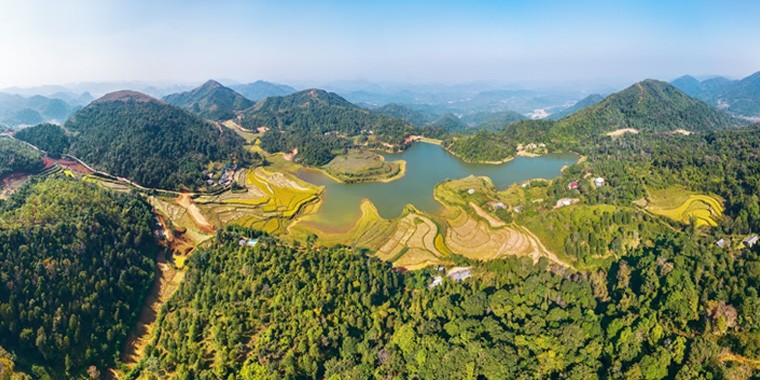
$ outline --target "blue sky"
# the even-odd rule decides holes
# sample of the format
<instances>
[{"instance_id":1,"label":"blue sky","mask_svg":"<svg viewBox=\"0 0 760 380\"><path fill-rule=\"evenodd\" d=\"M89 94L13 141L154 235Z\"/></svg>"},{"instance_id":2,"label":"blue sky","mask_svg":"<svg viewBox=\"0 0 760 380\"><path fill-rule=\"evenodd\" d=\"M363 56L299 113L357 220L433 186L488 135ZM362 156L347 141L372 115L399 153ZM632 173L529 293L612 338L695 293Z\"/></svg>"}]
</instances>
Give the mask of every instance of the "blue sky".
<instances>
[{"instance_id":1,"label":"blue sky","mask_svg":"<svg viewBox=\"0 0 760 380\"><path fill-rule=\"evenodd\" d=\"M498 83L599 83L622 84L650 77L668 80L686 73L698 75L721 74L739 78L760 70L760 2L748 1L340 1L126 1L94 0L76 1L0 0L0 87L88 81L135 80L196 83L209 78L232 79L243 82L258 80L320 84L332 81L361 80L374 82L457 83L480 81Z\"/></svg>"}]
</instances>

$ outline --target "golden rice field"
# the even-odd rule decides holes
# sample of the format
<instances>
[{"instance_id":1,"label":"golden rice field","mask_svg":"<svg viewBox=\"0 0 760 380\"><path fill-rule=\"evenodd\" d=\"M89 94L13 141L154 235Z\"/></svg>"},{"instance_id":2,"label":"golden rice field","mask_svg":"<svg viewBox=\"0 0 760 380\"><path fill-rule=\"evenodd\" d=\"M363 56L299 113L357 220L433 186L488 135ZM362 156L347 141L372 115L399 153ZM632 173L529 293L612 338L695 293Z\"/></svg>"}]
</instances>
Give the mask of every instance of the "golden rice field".
<instances>
[{"instance_id":1,"label":"golden rice field","mask_svg":"<svg viewBox=\"0 0 760 380\"><path fill-rule=\"evenodd\" d=\"M438 249L435 242L439 232L438 226L428 217L410 208L398 222L394 233L376 252L377 257L383 260L392 262L395 267L403 267L410 270L420 269L432 265L447 263L443 252Z\"/></svg>"},{"instance_id":2,"label":"golden rice field","mask_svg":"<svg viewBox=\"0 0 760 380\"><path fill-rule=\"evenodd\" d=\"M275 234L283 233L294 217L303 212L319 200L322 189L302 181L288 173L272 171L262 168L249 170L239 173L238 183L245 183L246 192L234 192L230 191L214 196L202 196L194 201L213 225L219 226L232 223L258 229Z\"/></svg>"},{"instance_id":3,"label":"golden rice field","mask_svg":"<svg viewBox=\"0 0 760 380\"><path fill-rule=\"evenodd\" d=\"M714 196L696 193L687 190L681 187L671 187L666 189L651 191L648 197L649 203L647 210L657 215L661 215L685 224L690 224L692 219L694 219L697 227L705 226L716 227L723 214L724 210L721 200Z\"/></svg>"},{"instance_id":4,"label":"golden rice field","mask_svg":"<svg viewBox=\"0 0 760 380\"><path fill-rule=\"evenodd\" d=\"M380 216L374 204L365 198L360 205L361 213L360 217L349 226L337 228L325 226L311 215L306 215L291 225L288 229L288 234L292 239L303 240L310 234L316 234L321 244L331 246L341 244L370 249L375 251L381 247L393 233L396 225L395 221L384 219Z\"/></svg>"}]
</instances>

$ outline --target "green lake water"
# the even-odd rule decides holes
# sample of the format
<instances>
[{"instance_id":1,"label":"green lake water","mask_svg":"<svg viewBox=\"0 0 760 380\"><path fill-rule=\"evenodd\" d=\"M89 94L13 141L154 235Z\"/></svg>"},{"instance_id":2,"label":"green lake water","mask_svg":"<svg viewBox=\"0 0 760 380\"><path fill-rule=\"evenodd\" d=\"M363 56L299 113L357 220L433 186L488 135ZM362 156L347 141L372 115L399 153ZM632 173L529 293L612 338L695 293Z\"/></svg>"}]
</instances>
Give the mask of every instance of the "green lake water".
<instances>
[{"instance_id":1,"label":"green lake water","mask_svg":"<svg viewBox=\"0 0 760 380\"><path fill-rule=\"evenodd\" d=\"M309 169L301 169L296 174L301 179L326 188L324 202L316 216L320 223L332 226L341 226L352 222L359 217L361 200L367 198L374 203L382 217L388 219L398 217L406 204L411 204L423 211L434 214L440 211L442 206L433 198L434 186L447 179L456 179L473 175L490 177L498 190L526 180L538 178L550 179L558 176L562 167L577 162L578 156L574 154L555 154L538 157L518 157L504 164L495 165L466 163L446 151L438 145L426 143L416 143L404 152L396 154L383 154L387 161L393 161L401 159L407 161L406 174L403 178L387 183L340 184L317 170Z\"/></svg>"}]
</instances>

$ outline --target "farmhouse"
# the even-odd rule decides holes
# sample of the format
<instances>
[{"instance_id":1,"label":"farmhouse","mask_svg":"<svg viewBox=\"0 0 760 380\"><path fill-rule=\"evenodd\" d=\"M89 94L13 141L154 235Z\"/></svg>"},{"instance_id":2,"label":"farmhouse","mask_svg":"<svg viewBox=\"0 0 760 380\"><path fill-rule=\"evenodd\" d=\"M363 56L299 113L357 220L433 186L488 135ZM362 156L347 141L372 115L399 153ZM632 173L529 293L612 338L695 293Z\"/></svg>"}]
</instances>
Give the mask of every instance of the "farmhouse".
<instances>
[{"instance_id":1,"label":"farmhouse","mask_svg":"<svg viewBox=\"0 0 760 380\"><path fill-rule=\"evenodd\" d=\"M442 276L436 276L432 279L434 280L428 285L429 289L431 289L442 284L443 280L442 281Z\"/></svg>"},{"instance_id":2,"label":"farmhouse","mask_svg":"<svg viewBox=\"0 0 760 380\"><path fill-rule=\"evenodd\" d=\"M596 187L600 187L604 185L605 185L605 179L601 177L598 177L594 179L594 183Z\"/></svg>"},{"instance_id":3,"label":"farmhouse","mask_svg":"<svg viewBox=\"0 0 760 380\"><path fill-rule=\"evenodd\" d=\"M471 188L472 189L470 189L466 192L469 192L467 193L471 195L475 193L475 190Z\"/></svg>"},{"instance_id":4,"label":"farmhouse","mask_svg":"<svg viewBox=\"0 0 760 380\"><path fill-rule=\"evenodd\" d=\"M757 243L759 239L757 235L752 235L754 236L749 237L743 241L744 245L748 248L752 248Z\"/></svg>"},{"instance_id":5,"label":"farmhouse","mask_svg":"<svg viewBox=\"0 0 760 380\"><path fill-rule=\"evenodd\" d=\"M450 269L447 275L452 281L458 281L460 282L470 277L471 277L471 267L456 267L451 269Z\"/></svg>"},{"instance_id":6,"label":"farmhouse","mask_svg":"<svg viewBox=\"0 0 760 380\"><path fill-rule=\"evenodd\" d=\"M721 239L717 241L716 244L718 247L722 248L726 246L726 242L725 239Z\"/></svg>"},{"instance_id":7,"label":"farmhouse","mask_svg":"<svg viewBox=\"0 0 760 380\"><path fill-rule=\"evenodd\" d=\"M574 181L568 184L568 189L573 190L580 188L578 182Z\"/></svg>"}]
</instances>

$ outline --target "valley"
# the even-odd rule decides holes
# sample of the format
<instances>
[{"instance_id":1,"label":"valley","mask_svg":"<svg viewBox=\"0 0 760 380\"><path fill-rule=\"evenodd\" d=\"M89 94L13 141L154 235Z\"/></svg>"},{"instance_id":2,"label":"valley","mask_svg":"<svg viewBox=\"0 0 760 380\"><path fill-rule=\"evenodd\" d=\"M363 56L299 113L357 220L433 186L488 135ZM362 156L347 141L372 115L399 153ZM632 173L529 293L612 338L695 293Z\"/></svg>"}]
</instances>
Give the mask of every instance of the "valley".
<instances>
[{"instance_id":1,"label":"valley","mask_svg":"<svg viewBox=\"0 0 760 380\"><path fill-rule=\"evenodd\" d=\"M244 112L232 107L211 123L189 114L238 97L211 81L197 91L170 99L190 99L188 112L131 91L111 94L84 109L63 126L43 125L29 128L15 138L0 139L0 162L6 178L15 184L9 192L8 215L15 215L16 194L39 182L71 181L91 190L143 200L151 208L153 239L162 248L152 257L152 281L142 278L144 297L140 310L132 309L129 328L120 325L119 361L101 360L99 367L116 379L239 371L293 371L317 376L341 369L288 362L288 354L316 359L318 350L279 344L267 350L257 340L232 347L227 342L249 333L224 337L227 322L208 314L223 304L196 305L188 290L209 285L199 282L200 275L215 282L245 283L252 270L267 270L271 277L255 280L263 295L271 292L281 267L256 261L268 254L308 270L287 276L311 278L312 274L348 259L352 266L369 265L391 290L400 281L412 299L373 292L378 283L349 271L345 284L352 284L334 294L363 298L358 304L374 309L381 298L390 305L405 305L403 311L383 306L376 316L387 323L394 313L419 319L417 303L438 292L455 292L477 320L513 319L501 330L523 333L521 311L501 312L502 291L532 294L550 283L561 293L582 285L584 303L597 306L574 318L577 322L606 307L605 317L625 324L630 315L612 304L626 305L630 292L639 292L644 315L662 312L674 324L662 323L672 340L700 332L695 302L702 302L705 315L754 306L721 306L719 310L708 292L698 296L692 289L698 281L689 277L695 264L701 277L706 269L691 258L687 263L673 255L718 255L736 266L756 253L748 248L759 219L752 182L728 180L725 171L754 174L759 139L758 127L718 114L657 82L642 82L558 121L510 121L500 128L478 132L447 132L443 139L396 120L388 131L361 129L350 120L365 120L373 129L384 124L336 95L313 90L294 94L292 99L270 99ZM264 330L270 324L285 326L296 320L268 315L227 315L238 306L216 311L237 322L226 328L243 328L263 340L289 333ZM637 280L656 274L661 279L658 292L683 282L688 288L666 290L687 298L690 307L661 302L630 285L630 267L637 268ZM116 157L133 162L146 153L148 134L128 134L128 128L153 128L151 119L165 125L155 131L171 134L159 149L168 149L171 163L153 153L144 158L157 164L126 167ZM228 349L256 353L261 361L219 361L196 357L190 367L176 362L201 346L219 356ZM362 333L366 342L400 350L397 334L410 333L394 322L388 336L378 337L351 318L334 317ZM731 346L719 359L732 365L747 366L752 363L752 341ZM208 271L209 259L247 263L222 281ZM91 149L106 137L141 147ZM290 107L308 105L300 124L287 124ZM658 124L648 124L651 116L630 104L664 107L658 111ZM331 314L335 311L331 303L315 304L304 315ZM717 336L739 340L743 333L734 322ZM544 279L528 290L513 281L520 276ZM313 127L341 115L334 131ZM238 304L269 301L252 294L236 300ZM493 294L476 291L476 285L506 287ZM565 300L552 300L553 314L569 308ZM449 325L435 336L450 337L460 334ZM281 294L302 294L286 281ZM490 312L470 304L488 298ZM37 224L39 215L25 210L22 216ZM753 299L738 287L731 297ZM28 201L48 211L43 197ZM108 129L110 120L119 117L119 131ZM619 353L604 354L605 360L617 360ZM597 335L595 341L624 338ZM555 372L523 363L534 371ZM648 355L659 351L647 343ZM192 322L182 321L192 309ZM721 273L707 275L714 282ZM177 342L186 342L185 348L176 348Z\"/></svg>"}]
</instances>

